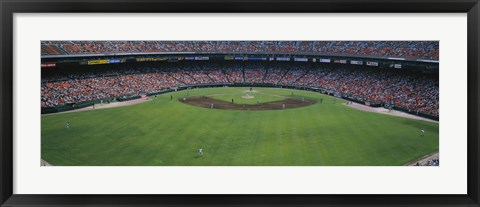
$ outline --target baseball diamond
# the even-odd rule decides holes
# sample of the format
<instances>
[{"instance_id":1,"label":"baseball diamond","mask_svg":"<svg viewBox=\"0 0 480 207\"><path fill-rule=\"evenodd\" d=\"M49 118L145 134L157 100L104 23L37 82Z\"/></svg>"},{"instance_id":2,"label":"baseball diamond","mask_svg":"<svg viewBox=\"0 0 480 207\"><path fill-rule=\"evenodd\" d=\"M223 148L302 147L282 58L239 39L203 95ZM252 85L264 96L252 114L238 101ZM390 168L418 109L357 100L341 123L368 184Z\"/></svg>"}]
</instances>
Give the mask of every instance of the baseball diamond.
<instances>
[{"instance_id":1,"label":"baseball diamond","mask_svg":"<svg viewBox=\"0 0 480 207\"><path fill-rule=\"evenodd\" d=\"M439 104L439 41L42 41L41 72L41 166L391 166L418 165L439 166Z\"/></svg>"},{"instance_id":2,"label":"baseball diamond","mask_svg":"<svg viewBox=\"0 0 480 207\"><path fill-rule=\"evenodd\" d=\"M53 165L78 165L92 166L111 165L115 166L134 165L219 166L322 166L404 165L438 150L439 123L404 118L358 110L342 104L346 100L338 100L333 104L333 97L313 92L273 88L257 88L257 90L267 94L290 97L293 91L296 99L289 99L300 101L299 96L311 101L308 106L280 110L224 110L210 109L205 105L187 104L183 102L183 96L188 101L219 94L228 94L240 101L244 88L231 87L187 90L176 92L161 94L149 101L135 105L42 116L42 158ZM199 146L203 147L204 153L203 157L197 157L196 150ZM219 102L232 104L221 100L208 98L217 107ZM421 128L426 130L425 136L420 138L417 131ZM71 129L64 129L63 122L70 121ZM240 104L236 106L255 106L256 104ZM265 102L268 98L261 97L258 101ZM176 97L170 101L170 95ZM324 99L321 104L318 99Z\"/></svg>"}]
</instances>

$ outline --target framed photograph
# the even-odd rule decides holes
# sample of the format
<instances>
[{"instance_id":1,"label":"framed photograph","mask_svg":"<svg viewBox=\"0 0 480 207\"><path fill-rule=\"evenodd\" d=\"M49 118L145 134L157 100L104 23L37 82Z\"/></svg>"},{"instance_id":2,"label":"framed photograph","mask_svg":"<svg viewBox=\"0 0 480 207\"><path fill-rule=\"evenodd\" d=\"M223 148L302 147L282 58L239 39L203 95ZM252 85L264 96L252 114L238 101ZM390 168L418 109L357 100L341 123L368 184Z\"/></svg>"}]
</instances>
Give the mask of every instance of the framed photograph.
<instances>
[{"instance_id":1,"label":"framed photograph","mask_svg":"<svg viewBox=\"0 0 480 207\"><path fill-rule=\"evenodd\" d=\"M34 2L22 1L2 1L1 82L1 206L174 206L363 206L378 205L419 206L480 206L479 193L478 93L479 5L477 0L451 1L318 1L261 0L253 2L243 1L102 1L75 2L39 0Z\"/></svg>"}]
</instances>

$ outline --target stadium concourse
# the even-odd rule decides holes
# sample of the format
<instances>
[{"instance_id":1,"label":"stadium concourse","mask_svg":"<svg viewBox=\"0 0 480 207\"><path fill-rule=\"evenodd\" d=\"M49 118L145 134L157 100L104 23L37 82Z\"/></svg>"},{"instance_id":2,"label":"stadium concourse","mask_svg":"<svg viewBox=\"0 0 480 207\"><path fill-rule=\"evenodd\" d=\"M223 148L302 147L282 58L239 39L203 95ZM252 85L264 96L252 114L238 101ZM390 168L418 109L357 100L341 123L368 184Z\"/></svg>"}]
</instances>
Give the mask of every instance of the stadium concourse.
<instances>
[{"instance_id":1,"label":"stadium concourse","mask_svg":"<svg viewBox=\"0 0 480 207\"><path fill-rule=\"evenodd\" d=\"M67 70L54 70L42 71L41 96L41 102L42 108L61 106L70 103L79 103L87 101L127 95L142 95L186 85L213 84L239 84L244 83L303 86L319 88L329 93L363 102L379 103L435 116L439 116L439 96L438 73L433 74L417 72L409 70L385 70L346 65L325 67L317 64L290 62L254 62L238 61L234 62L222 61L191 61L193 62L153 63L140 63L107 65Z\"/></svg>"}]
</instances>

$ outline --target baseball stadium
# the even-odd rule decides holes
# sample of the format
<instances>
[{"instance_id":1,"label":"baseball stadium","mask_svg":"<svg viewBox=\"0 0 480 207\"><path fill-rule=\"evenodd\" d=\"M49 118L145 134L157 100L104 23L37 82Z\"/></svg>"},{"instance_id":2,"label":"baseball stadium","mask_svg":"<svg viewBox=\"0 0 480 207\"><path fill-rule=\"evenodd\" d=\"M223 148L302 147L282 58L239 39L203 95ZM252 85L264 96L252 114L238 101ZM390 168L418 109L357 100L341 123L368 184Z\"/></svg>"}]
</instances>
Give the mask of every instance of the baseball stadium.
<instances>
[{"instance_id":1,"label":"baseball stadium","mask_svg":"<svg viewBox=\"0 0 480 207\"><path fill-rule=\"evenodd\" d=\"M41 166L439 166L439 41L41 41Z\"/></svg>"}]
</instances>

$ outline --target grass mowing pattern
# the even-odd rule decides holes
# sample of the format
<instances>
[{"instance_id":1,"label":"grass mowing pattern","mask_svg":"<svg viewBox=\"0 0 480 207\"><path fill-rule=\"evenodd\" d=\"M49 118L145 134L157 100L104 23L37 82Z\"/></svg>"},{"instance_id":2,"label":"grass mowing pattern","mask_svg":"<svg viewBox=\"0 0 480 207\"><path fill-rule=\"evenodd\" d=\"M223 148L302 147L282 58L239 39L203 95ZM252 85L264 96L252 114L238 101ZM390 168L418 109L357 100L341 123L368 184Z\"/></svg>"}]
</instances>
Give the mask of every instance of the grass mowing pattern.
<instances>
[{"instance_id":1,"label":"grass mowing pattern","mask_svg":"<svg viewBox=\"0 0 480 207\"><path fill-rule=\"evenodd\" d=\"M402 165L439 150L439 124L435 123L361 111L342 105L343 100L337 99L334 105L332 97L312 92L284 89L264 88L254 88L264 93L288 96L302 97L324 101L307 107L283 110L248 111L207 109L181 103L176 98L188 95L192 96L231 93L237 93L237 99L241 99L242 91L249 88L213 88L177 92L160 95L154 100L141 104L123 107L42 116L41 136L42 158L54 165L107 166L153 166L157 165L192 166L379 166ZM204 157L197 157L197 150L201 145L204 150ZM426 131L424 138L419 136L420 128ZM70 130L64 127L66 121L70 121ZM169 100L172 93L175 99Z\"/></svg>"}]
</instances>

